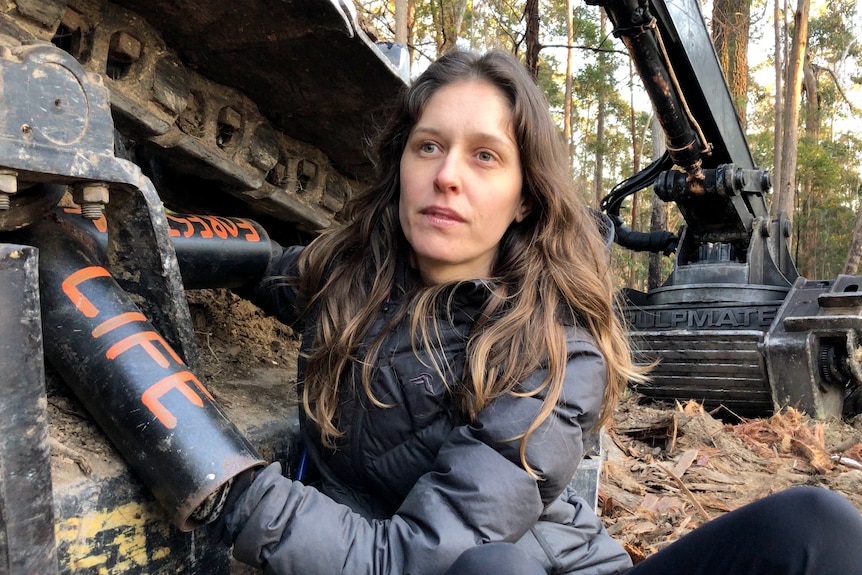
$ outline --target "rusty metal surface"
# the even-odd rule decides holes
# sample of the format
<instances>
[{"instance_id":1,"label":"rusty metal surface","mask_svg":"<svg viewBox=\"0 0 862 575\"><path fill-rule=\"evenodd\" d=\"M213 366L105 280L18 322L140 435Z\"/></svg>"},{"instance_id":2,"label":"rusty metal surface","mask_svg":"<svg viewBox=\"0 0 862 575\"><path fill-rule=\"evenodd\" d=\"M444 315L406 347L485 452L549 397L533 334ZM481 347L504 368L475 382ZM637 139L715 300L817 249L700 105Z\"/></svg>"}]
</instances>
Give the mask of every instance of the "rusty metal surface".
<instances>
[{"instance_id":1,"label":"rusty metal surface","mask_svg":"<svg viewBox=\"0 0 862 575\"><path fill-rule=\"evenodd\" d=\"M120 452L183 530L196 526L190 516L201 503L239 472L262 462L247 441L220 410L209 392L193 373L199 362L192 324L163 204L152 184L135 164L115 156L113 124L108 103L108 92L98 75L85 71L71 55L43 42L0 51L0 76L5 113L0 124L0 165L19 180L36 184L32 191L54 198L53 188L67 184L79 185L81 200L107 202L107 253L100 257L96 239L50 215L10 235L7 240L36 246L42 251L39 290L31 290L43 304L46 353ZM12 310L28 310L21 302L8 305ZM42 358L41 349L22 354ZM20 465L8 467L14 475Z\"/></svg>"},{"instance_id":2,"label":"rusty metal surface","mask_svg":"<svg viewBox=\"0 0 862 575\"><path fill-rule=\"evenodd\" d=\"M17 174L19 183L57 182L70 183L77 180L127 181L127 163L115 159L113 151L113 124L108 103L108 92L99 76L86 72L74 58L45 42L8 49L0 48L0 98L4 111L0 118L0 166Z\"/></svg>"},{"instance_id":3,"label":"rusty metal surface","mask_svg":"<svg viewBox=\"0 0 862 575\"><path fill-rule=\"evenodd\" d=\"M249 0L241 2L226 2L214 0L116 0L116 4L135 11L161 32L167 44L173 47L186 65L217 82L235 88L255 101L262 112L291 137L314 144L323 150L338 169L354 177L369 169L364 150L370 111L392 98L403 83L389 63L355 22L350 9L336 0Z\"/></svg>"},{"instance_id":4,"label":"rusty metal surface","mask_svg":"<svg viewBox=\"0 0 862 575\"><path fill-rule=\"evenodd\" d=\"M778 405L794 405L803 411L819 418L840 417L850 408L855 409L859 406L844 405L845 396L859 387L862 377L859 359L859 334L862 329L862 299L859 294L862 284L862 276L839 275L835 280L827 281L798 278L779 311L767 335L764 345L774 403Z\"/></svg>"},{"instance_id":5,"label":"rusty metal surface","mask_svg":"<svg viewBox=\"0 0 862 575\"><path fill-rule=\"evenodd\" d=\"M314 234L327 227L352 191L366 182L372 168L365 154L368 137L374 132L375 111L392 100L404 84L396 70L356 24L348 8L328 0L293 2L270 0L236 3L206 1L160 2L84 0L16 0L13 8L0 14L0 50L16 51L22 43L51 42L74 58L87 73L100 75L109 91L111 110L125 156L144 168L165 202L179 211L211 211L258 218L262 215L291 223L304 233Z\"/></svg>"},{"instance_id":6,"label":"rusty metal surface","mask_svg":"<svg viewBox=\"0 0 862 575\"><path fill-rule=\"evenodd\" d=\"M47 421L39 289L38 250L31 246L7 244L0 244L0 375L0 497L0 573L11 575L49 574L57 572L57 557L55 543Z\"/></svg>"}]
</instances>

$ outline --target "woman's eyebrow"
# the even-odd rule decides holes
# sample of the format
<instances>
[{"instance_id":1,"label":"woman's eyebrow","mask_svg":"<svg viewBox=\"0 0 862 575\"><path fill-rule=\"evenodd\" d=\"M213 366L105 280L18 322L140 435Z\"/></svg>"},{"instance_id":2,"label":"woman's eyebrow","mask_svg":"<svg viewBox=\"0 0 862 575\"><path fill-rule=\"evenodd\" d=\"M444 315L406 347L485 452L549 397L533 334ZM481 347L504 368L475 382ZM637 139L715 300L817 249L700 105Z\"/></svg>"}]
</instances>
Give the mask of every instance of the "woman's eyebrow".
<instances>
[{"instance_id":1,"label":"woman's eyebrow","mask_svg":"<svg viewBox=\"0 0 862 575\"><path fill-rule=\"evenodd\" d=\"M510 146L516 146L514 138L507 136L502 136L495 133L480 131L482 132L474 132L469 135L471 139L483 141L490 141L494 143L503 144ZM413 130L413 134L427 135L434 136L439 136L443 134L443 130L429 126L420 126L415 127Z\"/></svg>"}]
</instances>

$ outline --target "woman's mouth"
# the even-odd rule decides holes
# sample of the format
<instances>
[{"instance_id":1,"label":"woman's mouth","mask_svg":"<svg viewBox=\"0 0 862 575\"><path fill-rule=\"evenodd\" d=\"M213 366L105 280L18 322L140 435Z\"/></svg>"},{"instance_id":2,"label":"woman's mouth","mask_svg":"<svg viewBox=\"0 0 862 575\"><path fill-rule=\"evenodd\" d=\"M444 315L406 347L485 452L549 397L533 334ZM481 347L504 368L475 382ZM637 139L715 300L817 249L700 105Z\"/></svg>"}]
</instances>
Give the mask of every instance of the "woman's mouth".
<instances>
[{"instance_id":1,"label":"woman's mouth","mask_svg":"<svg viewBox=\"0 0 862 575\"><path fill-rule=\"evenodd\" d=\"M448 225L453 225L457 223L461 223L465 221L463 217L457 212L448 208L433 206L423 209L420 213L426 217L428 221L435 225L439 225L443 226Z\"/></svg>"}]
</instances>

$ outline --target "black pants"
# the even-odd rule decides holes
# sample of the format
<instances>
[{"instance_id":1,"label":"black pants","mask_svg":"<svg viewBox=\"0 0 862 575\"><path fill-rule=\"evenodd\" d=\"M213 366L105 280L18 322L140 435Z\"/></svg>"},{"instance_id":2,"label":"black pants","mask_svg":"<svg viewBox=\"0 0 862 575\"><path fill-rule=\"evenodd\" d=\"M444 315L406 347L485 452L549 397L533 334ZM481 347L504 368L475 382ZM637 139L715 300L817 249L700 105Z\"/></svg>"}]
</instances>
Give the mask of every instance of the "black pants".
<instances>
[{"instance_id":1,"label":"black pants","mask_svg":"<svg viewBox=\"0 0 862 575\"><path fill-rule=\"evenodd\" d=\"M709 522L627 571L624 575L862 575L862 516L845 497L825 489L810 487L797 487L759 500ZM544 575L545 571L535 559L527 556L512 544L500 543L474 548L464 553L445 575Z\"/></svg>"}]
</instances>

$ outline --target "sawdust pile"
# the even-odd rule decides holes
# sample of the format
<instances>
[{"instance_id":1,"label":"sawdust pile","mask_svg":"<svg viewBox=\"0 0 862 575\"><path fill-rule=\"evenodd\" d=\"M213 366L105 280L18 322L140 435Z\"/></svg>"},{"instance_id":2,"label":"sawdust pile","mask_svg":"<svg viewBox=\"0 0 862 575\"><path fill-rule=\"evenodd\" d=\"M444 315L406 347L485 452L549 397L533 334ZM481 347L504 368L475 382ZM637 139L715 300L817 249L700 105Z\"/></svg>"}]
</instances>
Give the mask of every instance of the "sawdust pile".
<instances>
[{"instance_id":1,"label":"sawdust pile","mask_svg":"<svg viewBox=\"0 0 862 575\"><path fill-rule=\"evenodd\" d=\"M792 409L763 419L752 419L726 425L694 402L673 406L643 406L639 397L632 395L621 404L615 415L615 421L604 442L608 460L604 463L599 495L602 518L610 533L623 544L636 562L654 553L705 522L745 504L795 485L821 486L845 494L862 512L862 417L851 421L816 421Z\"/></svg>"}]
</instances>

